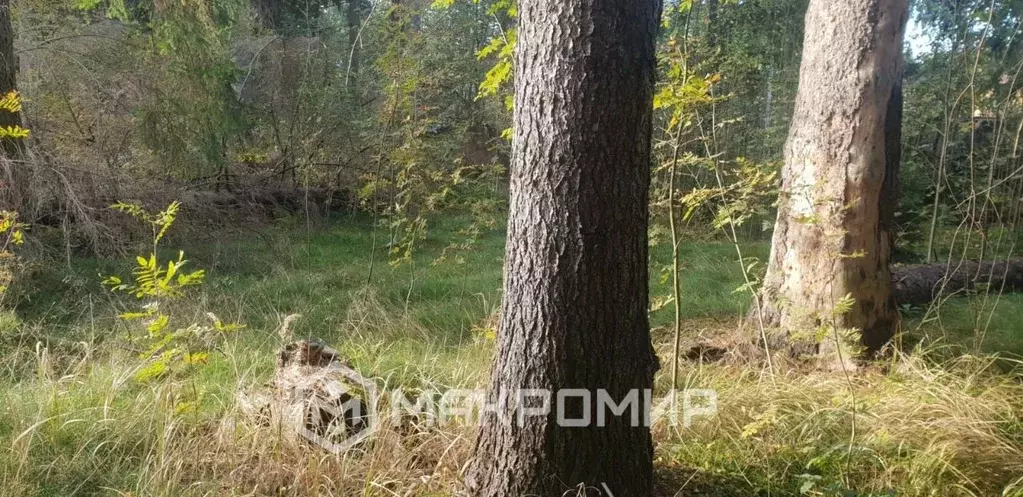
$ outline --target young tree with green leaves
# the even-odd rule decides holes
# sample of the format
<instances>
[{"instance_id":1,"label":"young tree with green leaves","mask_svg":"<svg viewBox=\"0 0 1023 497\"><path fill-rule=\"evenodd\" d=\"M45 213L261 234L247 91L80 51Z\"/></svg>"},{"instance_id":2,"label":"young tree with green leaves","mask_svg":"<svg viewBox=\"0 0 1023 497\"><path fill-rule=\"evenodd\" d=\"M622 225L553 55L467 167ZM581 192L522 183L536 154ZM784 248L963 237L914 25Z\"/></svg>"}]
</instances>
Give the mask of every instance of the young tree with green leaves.
<instances>
[{"instance_id":1,"label":"young tree with green leaves","mask_svg":"<svg viewBox=\"0 0 1023 497\"><path fill-rule=\"evenodd\" d=\"M28 200L29 190L28 182L31 176L29 168L24 162L24 134L21 125L22 121L20 101L17 97L18 60L14 50L15 33L11 20L11 11L10 0L0 0L0 97L13 100L17 105L7 107L0 111L0 148L3 174L0 178L0 199L3 203L3 209L22 210Z\"/></svg>"}]
</instances>

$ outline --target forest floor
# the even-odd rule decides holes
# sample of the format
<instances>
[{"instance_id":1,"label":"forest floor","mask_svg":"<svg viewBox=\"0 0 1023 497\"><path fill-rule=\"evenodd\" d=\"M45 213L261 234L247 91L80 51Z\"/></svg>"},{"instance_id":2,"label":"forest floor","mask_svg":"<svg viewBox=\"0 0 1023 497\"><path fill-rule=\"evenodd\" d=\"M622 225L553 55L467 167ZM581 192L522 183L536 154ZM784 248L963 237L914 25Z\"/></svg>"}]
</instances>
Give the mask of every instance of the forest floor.
<instances>
[{"instance_id":1,"label":"forest floor","mask_svg":"<svg viewBox=\"0 0 1023 497\"><path fill-rule=\"evenodd\" d=\"M144 362L120 340L134 328L116 316L136 304L101 288L101 275L129 275L134 258L77 259L31 270L31 278L17 284L16 314L0 314L0 495L381 495L448 495L459 492L459 475L472 449L472 426L421 426L413 430L382 428L368 444L339 457L247 422L237 413L236 392L266 383L273 372L280 323L288 314L302 314L291 329L295 337L315 337L339 349L358 370L388 388L419 389L477 388L486 385L500 295L504 241L500 231L484 236L473 250L442 255L461 225L457 218L432 225L412 264L389 265L384 232L374 233L369 219L354 216L310 231L298 223L251 231L169 239L163 246L184 249L191 266L208 270L205 283L172 307L175 322L205 323L207 312L247 328L227 334L206 363L181 373L142 383L133 378ZM880 365L848 375L779 364L772 375L761 367L687 363L681 373L684 388L717 390L718 414L694 421L689 428L655 425L657 479L662 495L757 496L1023 496L1023 308L1023 296L953 298L923 320L925 309L905 309L906 343L918 344ZM749 302L732 243L694 239L683 245L683 332L690 338L735 330ZM670 305L651 314L656 345L663 358L657 388L668 388L672 311ZM668 297L671 288L661 272L671 259L667 242L652 247L652 297ZM767 243L743 243L744 255L767 258Z\"/></svg>"}]
</instances>

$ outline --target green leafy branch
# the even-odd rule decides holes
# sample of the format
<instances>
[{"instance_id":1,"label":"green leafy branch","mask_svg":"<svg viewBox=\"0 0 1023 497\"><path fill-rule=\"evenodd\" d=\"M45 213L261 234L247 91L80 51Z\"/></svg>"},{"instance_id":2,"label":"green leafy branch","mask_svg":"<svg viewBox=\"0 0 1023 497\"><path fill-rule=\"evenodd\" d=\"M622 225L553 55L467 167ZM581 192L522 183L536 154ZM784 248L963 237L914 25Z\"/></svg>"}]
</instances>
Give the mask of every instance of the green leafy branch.
<instances>
[{"instance_id":1,"label":"green leafy branch","mask_svg":"<svg viewBox=\"0 0 1023 497\"><path fill-rule=\"evenodd\" d=\"M183 251L179 251L176 259L161 262L157 256L160 243L174 223L180 210L180 202L173 202L164 210L154 213L149 212L139 204L119 202L110 207L128 214L152 228L152 252L147 256L137 256L131 279L126 281L117 276L106 276L102 284L114 292L129 294L142 303L140 308L118 314L122 320L141 323L145 333L141 340L142 349L139 356L148 362L134 375L137 381L146 382L170 373L183 371L207 362L211 352L216 348L217 337L241 329L243 325L223 323L209 312L210 324L191 323L183 326L171 327L171 316L165 308L167 302L184 298L189 288L201 286L206 275L203 269L188 271L182 269L188 264Z\"/></svg>"},{"instance_id":2,"label":"green leafy branch","mask_svg":"<svg viewBox=\"0 0 1023 497\"><path fill-rule=\"evenodd\" d=\"M19 215L17 211L0 210L0 302L13 279L18 264L18 260L12 249L24 243L24 231L28 229L28 225L17 220ZM0 97L0 112L17 113L21 111L22 105L20 94L16 91L11 91ZM0 127L0 138L23 139L29 135L29 130L17 125Z\"/></svg>"}]
</instances>

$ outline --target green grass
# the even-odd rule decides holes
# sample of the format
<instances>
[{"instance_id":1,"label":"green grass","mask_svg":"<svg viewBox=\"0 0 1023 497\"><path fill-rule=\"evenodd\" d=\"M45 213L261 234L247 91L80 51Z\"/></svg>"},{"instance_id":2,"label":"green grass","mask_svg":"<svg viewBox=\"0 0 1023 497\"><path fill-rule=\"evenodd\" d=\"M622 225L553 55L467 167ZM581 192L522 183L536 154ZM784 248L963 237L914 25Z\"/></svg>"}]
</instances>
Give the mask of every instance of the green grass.
<instances>
[{"instance_id":1,"label":"green grass","mask_svg":"<svg viewBox=\"0 0 1023 497\"><path fill-rule=\"evenodd\" d=\"M408 317L429 331L431 338L456 344L465 339L471 328L499 308L504 241L503 228L487 234L473 251L439 260L447 245L458 239L459 217L431 224L428 238L419 244L414 263L391 266L385 245L388 236L380 229L374 258L372 221L368 217L352 216L325 228L309 231L293 226L264 228L259 237L249 232L200 240L168 239L166 258L175 254L178 247L184 249L191 265L207 269L208 277L201 296L204 306L258 330L274 330L282 316L298 312L304 316L295 327L296 335L343 341L339 324L358 295L369 289L384 306L405 311L408 296ZM74 327L89 319L98 320L98 327L111 327L114 323L110 308L132 304L118 299L100 287L100 274L125 274L132 266L130 260L78 258L70 269L60 265L39 269L28 284L24 282L17 311L23 320ZM683 299L683 318L727 318L742 314L749 304L748 294L735 291L744 283L733 244L703 241L681 246ZM670 247L664 242L651 248L651 296L669 296L671 291L666 272L670 261ZM765 259L769 248L765 242L743 245L744 256ZM650 316L654 326L666 325L674 318L670 308L663 308Z\"/></svg>"},{"instance_id":2,"label":"green grass","mask_svg":"<svg viewBox=\"0 0 1023 497\"><path fill-rule=\"evenodd\" d=\"M354 215L311 231L290 223L259 230L169 238L165 246L184 249L193 266L208 269L207 283L171 310L179 322L203 322L207 311L249 327L226 338L210 363L194 372L141 385L131 378L142 362L119 340L128 330L115 314L136 304L100 288L100 274L127 274L132 259L75 258L70 268L61 263L38 267L16 287L17 317L0 313L0 495L449 495L459 490L459 471L471 451L472 427L386 429L365 453L334 459L271 430L244 423L234 402L236 391L263 385L272 374L280 322L287 314L302 313L292 330L297 337L318 337L339 348L359 370L390 387L417 388L479 387L486 384L493 341L485 335L499 309L504 238L500 230L484 236L475 250L438 260L465 220L454 217L433 223L412 264L389 265L383 231L374 236L370 218ZM1023 384L1013 361L996 362L984 353L1023 354L1023 297L1006 294L996 307L980 298L951 300L928 316L923 308L907 312L906 329L923 348L915 355L897 357L886 372L870 370L855 378L785 365L771 378L753 366L691 366L682 379L691 388L716 388L721 395L719 415L687 429L655 427L658 476L665 493L724 497L874 495L1023 497ZM736 290L743 282L733 244L696 240L682 245L684 332L727 330L746 312L749 296ZM662 270L670 262L670 250L663 242L651 249L651 296L667 296L671 290ZM743 243L743 255L767 259L767 243ZM652 314L652 325L662 328L673 320L670 306ZM201 393L198 410L175 414L174 406ZM656 333L663 364L669 363L666 333Z\"/></svg>"},{"instance_id":3,"label":"green grass","mask_svg":"<svg viewBox=\"0 0 1023 497\"><path fill-rule=\"evenodd\" d=\"M930 345L950 348L952 353L979 353L998 354L1015 358L1023 358L1023 294L1006 294L999 296L974 296L966 298L954 298L932 308L925 306L911 309L904 313L906 331L913 341L921 341Z\"/></svg>"}]
</instances>

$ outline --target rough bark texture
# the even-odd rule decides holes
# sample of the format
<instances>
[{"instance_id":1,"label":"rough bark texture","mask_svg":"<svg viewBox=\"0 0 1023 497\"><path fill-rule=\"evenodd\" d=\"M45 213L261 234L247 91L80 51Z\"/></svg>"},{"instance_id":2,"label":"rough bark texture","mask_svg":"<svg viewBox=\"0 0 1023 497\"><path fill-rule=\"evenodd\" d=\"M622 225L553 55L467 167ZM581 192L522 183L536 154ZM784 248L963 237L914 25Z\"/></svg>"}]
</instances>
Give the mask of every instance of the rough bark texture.
<instances>
[{"instance_id":1,"label":"rough bark texture","mask_svg":"<svg viewBox=\"0 0 1023 497\"><path fill-rule=\"evenodd\" d=\"M518 389L583 389L593 392L604 388L617 403L632 389L649 389L658 363L651 346L647 316L648 295L647 238L652 89L655 72L654 41L662 8L659 0L576 0L564 2L521 0L515 90L515 131L503 306L489 402L498 403L502 389L513 393ZM652 442L648 428L631 425L630 414L608 415L606 427L558 427L554 407L550 415L506 422L490 415L483 420L466 483L473 497L587 495L652 496ZM582 416L582 403L567 402L565 416L574 420ZM588 409L596 421L596 401Z\"/></svg>"},{"instance_id":2,"label":"rough bark texture","mask_svg":"<svg viewBox=\"0 0 1023 497\"><path fill-rule=\"evenodd\" d=\"M960 292L985 289L993 294L1004 292L1012 292L1023 291L1023 259L1012 259L1005 261L966 261L950 265L942 264L929 264L909 265L892 268L893 295L897 304L925 304L942 295L950 295Z\"/></svg>"},{"instance_id":3,"label":"rough bark texture","mask_svg":"<svg viewBox=\"0 0 1023 497\"><path fill-rule=\"evenodd\" d=\"M908 9L908 0L811 0L806 19L806 36L794 117L786 147L781 199L762 299L765 323L789 332L815 331L823 323L861 330L864 344L874 349L889 340L897 315L890 300L889 236L881 226L880 204L886 169L886 124L890 98L900 72L902 40ZM834 316L835 305L848 294L856 300L850 313Z\"/></svg>"}]
</instances>

